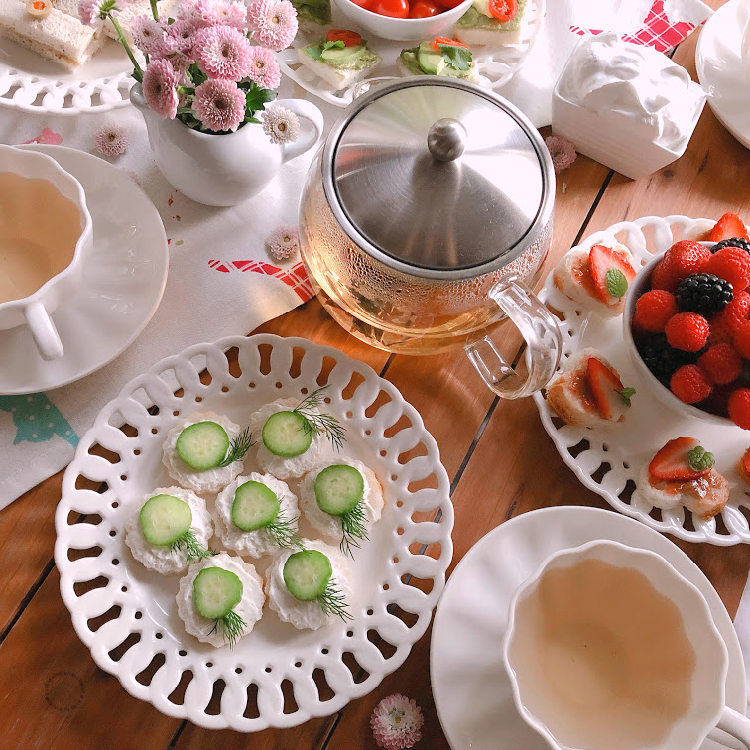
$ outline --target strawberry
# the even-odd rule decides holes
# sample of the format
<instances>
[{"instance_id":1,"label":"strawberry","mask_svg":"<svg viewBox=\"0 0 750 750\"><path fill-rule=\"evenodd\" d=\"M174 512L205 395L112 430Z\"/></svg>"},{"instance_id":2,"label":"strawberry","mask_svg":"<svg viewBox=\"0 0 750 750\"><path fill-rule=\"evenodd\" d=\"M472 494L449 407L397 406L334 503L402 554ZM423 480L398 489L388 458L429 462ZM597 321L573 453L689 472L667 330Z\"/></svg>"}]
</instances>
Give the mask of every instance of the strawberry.
<instances>
[{"instance_id":1,"label":"strawberry","mask_svg":"<svg viewBox=\"0 0 750 750\"><path fill-rule=\"evenodd\" d=\"M649 464L649 474L653 479L671 481L690 481L701 477L710 472L713 465L713 456L700 448L698 439L689 437L681 437L668 441L658 452Z\"/></svg>"},{"instance_id":2,"label":"strawberry","mask_svg":"<svg viewBox=\"0 0 750 750\"><path fill-rule=\"evenodd\" d=\"M636 276L636 271L622 256L611 248L603 245L593 245L589 253L589 266L598 298L607 305L613 305L626 294L630 284Z\"/></svg>"},{"instance_id":3,"label":"strawberry","mask_svg":"<svg viewBox=\"0 0 750 750\"><path fill-rule=\"evenodd\" d=\"M630 405L630 397L635 393L632 388L625 389L618 374L602 362L594 357L590 357L587 361L586 378L597 408L602 417L608 420L618 421L627 410Z\"/></svg>"},{"instance_id":4,"label":"strawberry","mask_svg":"<svg viewBox=\"0 0 750 750\"><path fill-rule=\"evenodd\" d=\"M708 241L717 242L725 239L736 238L750 239L748 232L741 218L735 212L728 212L722 215L708 235Z\"/></svg>"}]
</instances>

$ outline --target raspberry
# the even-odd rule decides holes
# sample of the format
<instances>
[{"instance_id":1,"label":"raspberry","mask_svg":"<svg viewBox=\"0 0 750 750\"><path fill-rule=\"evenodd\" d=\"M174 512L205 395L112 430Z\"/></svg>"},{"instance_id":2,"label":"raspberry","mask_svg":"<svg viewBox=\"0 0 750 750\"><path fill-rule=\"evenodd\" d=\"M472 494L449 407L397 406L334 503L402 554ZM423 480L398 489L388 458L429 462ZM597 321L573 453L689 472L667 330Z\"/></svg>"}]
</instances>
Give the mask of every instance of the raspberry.
<instances>
[{"instance_id":1,"label":"raspberry","mask_svg":"<svg viewBox=\"0 0 750 750\"><path fill-rule=\"evenodd\" d=\"M740 356L746 359L750 359L750 321L744 321L737 329L734 333L733 341L734 347Z\"/></svg>"},{"instance_id":2,"label":"raspberry","mask_svg":"<svg viewBox=\"0 0 750 750\"><path fill-rule=\"evenodd\" d=\"M661 290L652 290L644 294L637 300L633 322L639 328L654 333L663 332L667 321L678 312L675 298L671 293Z\"/></svg>"},{"instance_id":3,"label":"raspberry","mask_svg":"<svg viewBox=\"0 0 750 750\"><path fill-rule=\"evenodd\" d=\"M673 274L667 262L663 259L660 263L657 264L652 273L651 280L651 284L652 290L665 290L671 292L675 291L679 283L679 279Z\"/></svg>"},{"instance_id":4,"label":"raspberry","mask_svg":"<svg viewBox=\"0 0 750 750\"><path fill-rule=\"evenodd\" d=\"M710 347L697 361L697 364L714 384L724 385L733 381L739 377L742 371L742 361L739 355L732 346L727 343L720 343Z\"/></svg>"},{"instance_id":5,"label":"raspberry","mask_svg":"<svg viewBox=\"0 0 750 750\"><path fill-rule=\"evenodd\" d=\"M750 256L743 249L732 247L727 247L713 254L704 269L706 273L713 274L731 283L735 292L745 289L750 283Z\"/></svg>"},{"instance_id":6,"label":"raspberry","mask_svg":"<svg viewBox=\"0 0 750 750\"><path fill-rule=\"evenodd\" d=\"M728 402L728 409L729 415L733 422L743 429L750 430L750 389L742 388L734 391L730 396Z\"/></svg>"},{"instance_id":7,"label":"raspberry","mask_svg":"<svg viewBox=\"0 0 750 750\"><path fill-rule=\"evenodd\" d=\"M676 243L666 252L664 257L671 275L679 282L691 274L702 272L712 255L709 249L697 242L689 240L685 240Z\"/></svg>"},{"instance_id":8,"label":"raspberry","mask_svg":"<svg viewBox=\"0 0 750 750\"><path fill-rule=\"evenodd\" d=\"M669 343L672 347L684 351L695 352L699 350L705 345L709 332L709 325L705 318L695 313L686 312L675 315L666 323L665 332Z\"/></svg>"},{"instance_id":9,"label":"raspberry","mask_svg":"<svg viewBox=\"0 0 750 750\"><path fill-rule=\"evenodd\" d=\"M710 325L709 344L724 343L733 343L734 334L747 319L750 308L750 295L746 292L738 292L724 310L711 318Z\"/></svg>"},{"instance_id":10,"label":"raspberry","mask_svg":"<svg viewBox=\"0 0 750 750\"><path fill-rule=\"evenodd\" d=\"M684 365L675 372L670 381L670 388L676 397L685 403L692 404L703 400L709 396L712 390L712 386L705 374L697 365Z\"/></svg>"}]
</instances>

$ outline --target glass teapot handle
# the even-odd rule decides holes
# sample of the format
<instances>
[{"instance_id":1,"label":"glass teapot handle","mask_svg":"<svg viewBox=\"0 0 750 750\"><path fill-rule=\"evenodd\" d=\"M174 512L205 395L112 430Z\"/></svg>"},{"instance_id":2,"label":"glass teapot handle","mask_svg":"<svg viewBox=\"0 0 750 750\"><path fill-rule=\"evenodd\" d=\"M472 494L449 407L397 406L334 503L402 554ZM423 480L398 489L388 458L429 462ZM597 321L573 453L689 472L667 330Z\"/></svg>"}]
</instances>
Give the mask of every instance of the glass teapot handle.
<instances>
[{"instance_id":1,"label":"glass teapot handle","mask_svg":"<svg viewBox=\"0 0 750 750\"><path fill-rule=\"evenodd\" d=\"M489 337L465 346L466 354L488 387L500 397L510 399L525 397L544 388L556 371L562 353L562 336L555 316L547 309L533 292L514 276L503 279L492 287L488 295L518 328L527 343L529 360L528 375L525 379L505 360Z\"/></svg>"}]
</instances>

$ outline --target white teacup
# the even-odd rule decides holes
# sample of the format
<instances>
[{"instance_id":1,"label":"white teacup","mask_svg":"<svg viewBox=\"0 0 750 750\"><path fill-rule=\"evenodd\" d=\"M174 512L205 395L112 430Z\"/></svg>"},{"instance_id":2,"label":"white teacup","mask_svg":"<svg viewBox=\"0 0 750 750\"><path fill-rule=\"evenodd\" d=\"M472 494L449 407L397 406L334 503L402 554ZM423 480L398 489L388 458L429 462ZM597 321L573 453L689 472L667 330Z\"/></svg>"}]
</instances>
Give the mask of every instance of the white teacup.
<instances>
[{"instance_id":1,"label":"white teacup","mask_svg":"<svg viewBox=\"0 0 750 750\"><path fill-rule=\"evenodd\" d=\"M701 592L657 554L608 541L595 541L580 547L556 553L547 559L536 573L517 590L510 604L509 621L503 645L504 664L512 685L515 703L522 717L556 750L589 750L617 746L618 750L697 750L712 728L718 726L750 747L750 720L725 706L725 682L728 666L727 651ZM616 631L588 605L605 600L586 597L598 587L600 591L612 592L608 605L620 600L623 609L637 613L630 619L643 622L644 639L660 636L691 646L694 653L686 668L660 651L647 659L632 638L633 629ZM579 565L591 561L643 574L653 588L638 600L650 604L628 610L626 606L628 581L619 577L619 589L595 582L616 579L604 570ZM682 696L684 709L673 716L663 710L647 711L655 706L647 699L649 689L661 696ZM601 741L621 721L626 701L631 724L634 745L621 730L612 741ZM626 677L641 674L651 664L654 681L644 680L627 697ZM657 623L669 614L678 627L659 631ZM602 696L599 706L587 702L585 696ZM658 730L650 740L642 740L656 726ZM562 570L578 566L575 576ZM675 648L674 657L690 651ZM587 708L568 710L579 702ZM579 601L565 610L567 601ZM552 617L554 611L564 615Z\"/></svg>"},{"instance_id":2,"label":"white teacup","mask_svg":"<svg viewBox=\"0 0 750 750\"><path fill-rule=\"evenodd\" d=\"M0 330L28 325L41 356L47 361L63 356L63 345L51 316L63 300L74 292L82 272L83 258L92 245L92 223L81 185L51 157L34 151L7 146L0 146L0 256L3 277L0 281Z\"/></svg>"}]
</instances>

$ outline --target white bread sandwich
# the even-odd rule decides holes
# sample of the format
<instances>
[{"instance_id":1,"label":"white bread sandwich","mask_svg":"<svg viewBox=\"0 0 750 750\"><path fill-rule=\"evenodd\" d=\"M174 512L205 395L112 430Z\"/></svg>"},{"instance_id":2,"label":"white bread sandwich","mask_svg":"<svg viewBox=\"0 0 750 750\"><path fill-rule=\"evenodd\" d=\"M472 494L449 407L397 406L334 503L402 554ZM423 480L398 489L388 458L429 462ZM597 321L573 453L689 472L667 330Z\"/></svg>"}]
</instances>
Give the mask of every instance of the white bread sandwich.
<instances>
[{"instance_id":1,"label":"white bread sandwich","mask_svg":"<svg viewBox=\"0 0 750 750\"><path fill-rule=\"evenodd\" d=\"M626 247L613 242L612 247L602 244L597 244L588 249L580 248L572 250L563 256L553 271L553 279L556 287L565 295L582 306L584 310L596 312L606 317L613 317L619 315L624 311L626 294L636 274L631 254Z\"/></svg>"},{"instance_id":2,"label":"white bread sandwich","mask_svg":"<svg viewBox=\"0 0 750 750\"><path fill-rule=\"evenodd\" d=\"M298 57L301 64L309 69L335 91L345 89L369 76L382 59L368 48L366 42L354 32L348 32L353 35L350 39L354 41L359 37L359 43L353 44L342 41L323 41L298 48Z\"/></svg>"},{"instance_id":3,"label":"white bread sandwich","mask_svg":"<svg viewBox=\"0 0 750 750\"><path fill-rule=\"evenodd\" d=\"M30 49L45 58L59 63L71 72L89 60L101 47L105 38L100 25L89 26L82 24L78 18L53 7L45 18L35 18L26 9L25 0L0 0L0 35Z\"/></svg>"},{"instance_id":4,"label":"white bread sandwich","mask_svg":"<svg viewBox=\"0 0 750 750\"><path fill-rule=\"evenodd\" d=\"M480 82L476 63L470 50L464 45L443 37L439 37L433 41L422 42L419 46L411 49L403 49L396 63L403 76L426 75L433 75L456 78L475 83Z\"/></svg>"},{"instance_id":5,"label":"white bread sandwich","mask_svg":"<svg viewBox=\"0 0 750 750\"><path fill-rule=\"evenodd\" d=\"M518 7L516 13L506 20L500 20L490 12L490 0L474 0L474 2L459 20L455 24L453 33L456 39L470 46L486 46L499 47L519 44L522 39L524 27L527 22L528 8L528 0L518 0Z\"/></svg>"},{"instance_id":6,"label":"white bread sandwich","mask_svg":"<svg viewBox=\"0 0 750 750\"><path fill-rule=\"evenodd\" d=\"M547 403L554 412L569 425L585 427L611 427L624 420L630 405L630 399L635 393L634 389L624 387L617 371L600 353L593 349L584 349L576 356L569 359L561 370L552 379L546 389Z\"/></svg>"},{"instance_id":7,"label":"white bread sandwich","mask_svg":"<svg viewBox=\"0 0 750 750\"><path fill-rule=\"evenodd\" d=\"M696 438L680 437L668 441L657 453L651 461L642 468L637 486L637 490L641 497L653 506L668 510L682 505L703 520L711 519L724 508L729 497L729 484L725 477L714 469L714 456L702 448Z\"/></svg>"}]
</instances>

